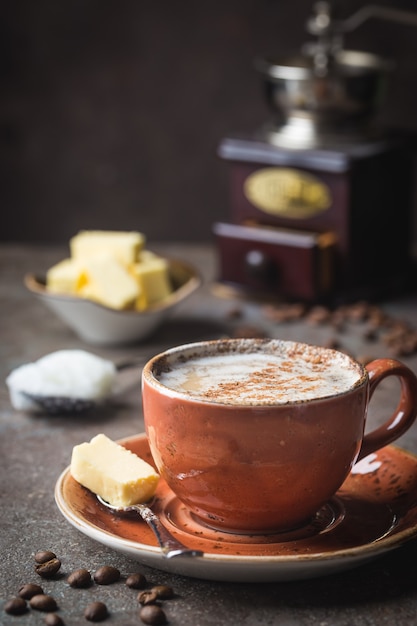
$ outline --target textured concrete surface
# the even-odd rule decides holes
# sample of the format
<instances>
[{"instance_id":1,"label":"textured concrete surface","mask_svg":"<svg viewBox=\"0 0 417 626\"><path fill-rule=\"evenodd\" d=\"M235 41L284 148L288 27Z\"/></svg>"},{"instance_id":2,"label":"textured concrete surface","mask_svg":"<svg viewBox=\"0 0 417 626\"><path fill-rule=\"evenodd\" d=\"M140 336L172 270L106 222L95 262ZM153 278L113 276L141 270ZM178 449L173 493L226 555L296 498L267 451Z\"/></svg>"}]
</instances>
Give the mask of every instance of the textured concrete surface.
<instances>
[{"instance_id":1,"label":"textured concrete surface","mask_svg":"<svg viewBox=\"0 0 417 626\"><path fill-rule=\"evenodd\" d=\"M35 626L43 623L44 615L33 610L21 617L7 616L2 606L25 582L38 582L58 601L60 614L67 625L76 626L86 622L82 616L85 606L92 600L103 600L112 614L105 623L123 625L139 623L136 593L121 582L105 587L94 586L84 590L70 589L64 577L74 569L84 567L93 571L103 564L115 565L124 573L142 571L150 582L170 584L177 596L164 604L170 625L211 626L223 625L262 626L276 624L283 626L307 625L328 626L407 626L417 622L416 540L359 568L325 577L295 582L251 584L216 582L180 577L147 567L97 543L69 525L59 512L54 501L54 486L59 475L69 463L72 446L104 430L109 436L118 439L143 431L138 371L134 374L119 406L98 413L76 418L34 416L12 410L4 380L11 369L57 349L81 347L117 361L132 356L147 358L163 348L183 342L235 332L238 325L255 325L269 334L324 343L334 331L327 327L315 327L302 323L271 325L263 316L260 304L213 296L212 281L216 271L213 252L209 247L169 246L155 249L186 258L197 265L205 277L204 286L175 312L174 317L146 342L126 348L95 349L83 343L24 288L22 278L27 271L41 272L66 254L65 249L2 245L0 249L0 501L0 585L1 591L0 624ZM33 554L40 549L52 549L62 561L62 576L50 581L41 581L33 570ZM364 342L358 329L350 329L340 340L353 351L379 357L385 352L384 346ZM417 297L415 293L382 305L389 312L416 324ZM378 421L391 398L391 391L375 396L370 421ZM401 446L417 454L417 427L402 438ZM402 359L417 371L416 355ZM240 319L233 316L237 308L241 311Z\"/></svg>"}]
</instances>

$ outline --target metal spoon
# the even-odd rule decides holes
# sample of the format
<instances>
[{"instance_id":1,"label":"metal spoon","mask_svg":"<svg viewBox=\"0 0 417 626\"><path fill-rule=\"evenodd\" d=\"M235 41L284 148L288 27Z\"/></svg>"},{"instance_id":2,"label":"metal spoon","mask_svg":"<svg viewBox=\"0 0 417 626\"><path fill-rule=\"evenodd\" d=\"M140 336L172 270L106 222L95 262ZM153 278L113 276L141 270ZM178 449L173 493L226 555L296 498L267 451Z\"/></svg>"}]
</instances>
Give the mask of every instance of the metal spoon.
<instances>
[{"instance_id":1,"label":"metal spoon","mask_svg":"<svg viewBox=\"0 0 417 626\"><path fill-rule=\"evenodd\" d=\"M137 513L150 526L156 537L161 548L163 556L168 559L180 556L194 557L203 556L203 552L199 550L190 549L173 537L152 510L149 505L140 503L124 507L112 505L103 499L100 495L95 494L100 503L113 512L119 514Z\"/></svg>"},{"instance_id":2,"label":"metal spoon","mask_svg":"<svg viewBox=\"0 0 417 626\"><path fill-rule=\"evenodd\" d=\"M33 402L46 413L50 415L72 415L86 413L99 405L98 401L90 399L85 399L76 397L64 396L47 396L21 391L20 393Z\"/></svg>"},{"instance_id":3,"label":"metal spoon","mask_svg":"<svg viewBox=\"0 0 417 626\"><path fill-rule=\"evenodd\" d=\"M51 396L31 393L22 390L18 391L28 399L33 402L46 413L50 415L73 415L82 414L92 410L106 403L115 393L98 400L82 398L74 396ZM138 367L142 367L146 361L146 358L139 361L132 360L123 362L116 365L117 372Z\"/></svg>"}]
</instances>

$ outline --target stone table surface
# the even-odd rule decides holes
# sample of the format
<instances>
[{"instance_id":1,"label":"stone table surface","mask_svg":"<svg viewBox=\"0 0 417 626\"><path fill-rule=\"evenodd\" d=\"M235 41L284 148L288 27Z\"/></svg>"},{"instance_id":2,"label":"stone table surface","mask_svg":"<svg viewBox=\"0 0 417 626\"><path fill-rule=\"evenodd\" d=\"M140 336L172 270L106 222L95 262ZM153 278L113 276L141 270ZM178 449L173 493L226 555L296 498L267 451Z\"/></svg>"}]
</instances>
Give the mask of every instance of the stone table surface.
<instances>
[{"instance_id":1,"label":"stone table surface","mask_svg":"<svg viewBox=\"0 0 417 626\"><path fill-rule=\"evenodd\" d=\"M0 246L0 483L1 511L0 517L1 591L0 624L44 624L44 614L32 610L21 616L8 616L3 609L4 602L15 594L24 583L37 582L58 601L60 617L68 625L87 623L83 616L84 607L92 600L103 600L111 613L105 623L125 625L140 623L136 593L121 581L108 586L94 586L84 590L73 590L66 582L66 575L80 567L94 571L102 565L115 565L124 574L139 571L152 583L168 584L174 588L176 598L163 602L169 624L197 626L222 625L263 626L268 624L334 626L407 626L417 622L417 543L415 539L356 568L306 580L256 583L205 580L203 567L199 578L179 576L146 566L88 537L69 524L57 508L54 498L54 487L62 471L69 465L72 447L102 431L115 440L144 432L140 390L140 368L130 373L121 403L82 417L51 417L15 411L11 406L5 380L10 370L58 349L81 348L117 362L132 356L144 361L165 348L195 340L256 333L329 345L338 345L361 359L387 356L387 347L381 340L371 341L360 322L352 323L341 332L328 323L314 325L306 319L280 323L267 317L264 303L244 298L236 293L224 293L216 287L216 254L211 246L168 244L152 246L157 252L186 259L200 269L203 285L174 311L171 317L152 336L139 344L112 348L89 346L82 341L24 287L23 276L28 272L41 273L68 254L65 247L10 245ZM388 315L417 325L417 295L415 291L379 305ZM62 561L61 577L43 582L34 571L34 553L41 549L52 549ZM395 394L389 385L373 397L369 418L371 424L383 419ZM417 425L397 443L417 455ZM414 353L400 358L417 372L417 357Z\"/></svg>"}]
</instances>

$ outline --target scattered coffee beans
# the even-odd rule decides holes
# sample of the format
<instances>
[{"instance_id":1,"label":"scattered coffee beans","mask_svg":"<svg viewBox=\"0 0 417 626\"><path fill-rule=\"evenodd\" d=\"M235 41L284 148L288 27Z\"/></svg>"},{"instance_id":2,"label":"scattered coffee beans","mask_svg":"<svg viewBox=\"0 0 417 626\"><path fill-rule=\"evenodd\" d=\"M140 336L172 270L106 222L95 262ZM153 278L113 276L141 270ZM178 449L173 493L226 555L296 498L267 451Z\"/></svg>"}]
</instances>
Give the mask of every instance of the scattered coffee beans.
<instances>
[{"instance_id":1,"label":"scattered coffee beans","mask_svg":"<svg viewBox=\"0 0 417 626\"><path fill-rule=\"evenodd\" d=\"M44 621L47 626L63 626L64 622L61 617L54 613L48 613L45 617Z\"/></svg>"},{"instance_id":2,"label":"scattered coffee beans","mask_svg":"<svg viewBox=\"0 0 417 626\"><path fill-rule=\"evenodd\" d=\"M150 590L145 590L140 592L137 597L138 602L142 605L155 604L159 598L159 597L156 591L152 589L148 589Z\"/></svg>"},{"instance_id":3,"label":"scattered coffee beans","mask_svg":"<svg viewBox=\"0 0 417 626\"><path fill-rule=\"evenodd\" d=\"M142 607L139 614L140 618L145 624L152 625L159 625L166 624L167 620L164 611L158 606L154 604L150 604Z\"/></svg>"},{"instance_id":4,"label":"scattered coffee beans","mask_svg":"<svg viewBox=\"0 0 417 626\"><path fill-rule=\"evenodd\" d=\"M57 603L53 597L45 594L39 594L32 597L29 602L31 608L41 611L50 612L57 610Z\"/></svg>"},{"instance_id":5,"label":"scattered coffee beans","mask_svg":"<svg viewBox=\"0 0 417 626\"><path fill-rule=\"evenodd\" d=\"M95 572L94 577L95 582L100 585L106 585L114 583L120 579L120 571L116 568L112 566L102 566Z\"/></svg>"},{"instance_id":6,"label":"scattered coffee beans","mask_svg":"<svg viewBox=\"0 0 417 626\"><path fill-rule=\"evenodd\" d=\"M147 582L146 578L143 574L139 573L133 573L128 576L126 580L126 585L131 588L134 589L142 589L146 586Z\"/></svg>"},{"instance_id":7,"label":"scattered coffee beans","mask_svg":"<svg viewBox=\"0 0 417 626\"><path fill-rule=\"evenodd\" d=\"M417 330L409 323L395 318L387 314L378 307L368 302L360 301L355 303L336 306L332 309L319 305L313 306L309 308L302 305L290 304L266 305L263 309L264 317L269 320L278 324L294 321L305 321L312 325L328 325L338 332L343 332L347 323L367 325L363 331L363 339L370 341L381 341L387 348L389 353L394 357L409 356L417 353ZM258 336L255 329L253 336Z\"/></svg>"},{"instance_id":8,"label":"scattered coffee beans","mask_svg":"<svg viewBox=\"0 0 417 626\"><path fill-rule=\"evenodd\" d=\"M18 594L20 597L29 600L35 595L43 594L44 593L42 587L36 584L29 583L24 585L19 589Z\"/></svg>"},{"instance_id":9,"label":"scattered coffee beans","mask_svg":"<svg viewBox=\"0 0 417 626\"><path fill-rule=\"evenodd\" d=\"M24 614L27 610L27 604L24 598L20 597L16 597L9 600L5 603L4 608L5 612L11 615L20 615Z\"/></svg>"},{"instance_id":10,"label":"scattered coffee beans","mask_svg":"<svg viewBox=\"0 0 417 626\"><path fill-rule=\"evenodd\" d=\"M89 621L97 622L102 621L108 617L108 613L107 606L102 602L96 601L89 604L86 608L84 612L84 617Z\"/></svg>"},{"instance_id":11,"label":"scattered coffee beans","mask_svg":"<svg viewBox=\"0 0 417 626\"><path fill-rule=\"evenodd\" d=\"M36 563L41 564L56 558L56 554L51 551L47 551L44 550L36 552L34 559L35 558Z\"/></svg>"},{"instance_id":12,"label":"scattered coffee beans","mask_svg":"<svg viewBox=\"0 0 417 626\"><path fill-rule=\"evenodd\" d=\"M167 585L157 585L152 587L151 591L155 592L156 593L158 598L163 599L170 599L174 597L174 593L173 588Z\"/></svg>"},{"instance_id":13,"label":"scattered coffee beans","mask_svg":"<svg viewBox=\"0 0 417 626\"><path fill-rule=\"evenodd\" d=\"M43 578L51 578L55 576L59 570L61 566L60 560L56 558L53 558L49 560L36 565L35 570L37 574Z\"/></svg>"},{"instance_id":14,"label":"scattered coffee beans","mask_svg":"<svg viewBox=\"0 0 417 626\"><path fill-rule=\"evenodd\" d=\"M146 578L140 571L127 575L125 580L127 588L143 590L136 596L141 605L139 616L143 623L151 625L166 624L167 620L165 613L160 605L161 601L175 597L174 589L168 585L161 584L145 589L148 583ZM55 612L58 608L56 600L52 596L45 594L41 586L33 583L26 583L20 587L17 596L8 600L4 605L4 611L11 615L23 615L30 608L45 613L44 622L45 626L64 626L65 622L62 617ZM99 585L107 585L119 581L121 577L120 570L113 566L105 565L96 570L93 577L88 569L82 568L72 571L67 578L68 584L74 588L86 588L95 582ZM51 578L60 570L61 562L52 551L44 550L35 553L36 573L45 578ZM103 602L93 601L85 608L84 615L85 619L92 622L100 622L110 616L107 607Z\"/></svg>"},{"instance_id":15,"label":"scattered coffee beans","mask_svg":"<svg viewBox=\"0 0 417 626\"><path fill-rule=\"evenodd\" d=\"M71 587L78 588L86 588L92 584L92 578L90 572L86 569L82 568L74 571L68 576L67 581Z\"/></svg>"}]
</instances>

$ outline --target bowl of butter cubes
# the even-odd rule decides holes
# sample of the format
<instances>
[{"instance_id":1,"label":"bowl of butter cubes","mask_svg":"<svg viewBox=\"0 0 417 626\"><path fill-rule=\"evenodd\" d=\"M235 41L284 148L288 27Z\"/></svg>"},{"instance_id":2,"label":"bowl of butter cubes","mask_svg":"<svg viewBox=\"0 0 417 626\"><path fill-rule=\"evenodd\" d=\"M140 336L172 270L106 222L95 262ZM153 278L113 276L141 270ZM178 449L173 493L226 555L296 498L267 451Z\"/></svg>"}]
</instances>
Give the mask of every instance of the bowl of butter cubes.
<instances>
[{"instance_id":1,"label":"bowl of butter cubes","mask_svg":"<svg viewBox=\"0 0 417 626\"><path fill-rule=\"evenodd\" d=\"M117 345L141 341L151 334L170 314L176 306L193 293L201 285L201 278L197 270L185 261L165 258L147 248L145 234L135 231L82 230L70 239L68 257L61 260L48 269L45 276L27 274L24 279L27 289L35 295L84 341L97 345Z\"/></svg>"}]
</instances>

